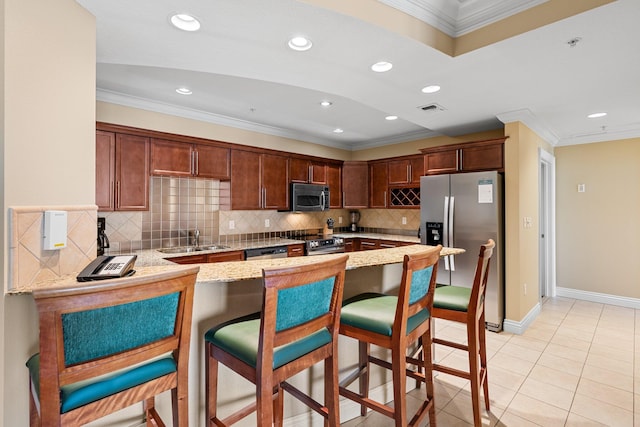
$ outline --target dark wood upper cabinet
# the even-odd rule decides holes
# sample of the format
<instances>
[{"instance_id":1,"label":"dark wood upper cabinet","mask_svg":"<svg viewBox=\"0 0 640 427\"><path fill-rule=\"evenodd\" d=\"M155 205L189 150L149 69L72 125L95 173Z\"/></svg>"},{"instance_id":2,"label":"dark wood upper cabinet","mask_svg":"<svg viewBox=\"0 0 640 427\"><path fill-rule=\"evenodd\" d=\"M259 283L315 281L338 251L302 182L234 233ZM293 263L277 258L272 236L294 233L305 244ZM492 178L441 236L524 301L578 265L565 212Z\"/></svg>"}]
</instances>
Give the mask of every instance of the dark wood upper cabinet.
<instances>
[{"instance_id":1,"label":"dark wood upper cabinet","mask_svg":"<svg viewBox=\"0 0 640 427\"><path fill-rule=\"evenodd\" d=\"M368 200L369 188L368 184L369 176L369 172L368 163L364 161L348 161L343 163L342 175L343 207L355 209L368 207Z\"/></svg>"},{"instance_id":2,"label":"dark wood upper cabinet","mask_svg":"<svg viewBox=\"0 0 640 427\"><path fill-rule=\"evenodd\" d=\"M369 208L386 208L388 205L388 162L378 162L369 164Z\"/></svg>"},{"instance_id":3,"label":"dark wood upper cabinet","mask_svg":"<svg viewBox=\"0 0 640 427\"><path fill-rule=\"evenodd\" d=\"M431 175L436 174L479 171L496 170L502 172L504 171L504 143L506 137L489 140L475 141L466 143L422 149L421 151L425 156L425 174Z\"/></svg>"},{"instance_id":4,"label":"dark wood upper cabinet","mask_svg":"<svg viewBox=\"0 0 640 427\"><path fill-rule=\"evenodd\" d=\"M231 208L235 210L246 210L271 209L286 210L289 206L288 158L283 156L240 150L231 150Z\"/></svg>"},{"instance_id":5,"label":"dark wood upper cabinet","mask_svg":"<svg viewBox=\"0 0 640 427\"><path fill-rule=\"evenodd\" d=\"M149 206L149 138L96 130L96 203L100 211L135 211L148 210Z\"/></svg>"},{"instance_id":6,"label":"dark wood upper cabinet","mask_svg":"<svg viewBox=\"0 0 640 427\"><path fill-rule=\"evenodd\" d=\"M230 179L230 149L225 147L210 146L205 144L193 144L157 139L152 139L151 162L152 166L151 173L156 175L211 178L215 179L226 180Z\"/></svg>"},{"instance_id":7,"label":"dark wood upper cabinet","mask_svg":"<svg viewBox=\"0 0 640 427\"><path fill-rule=\"evenodd\" d=\"M388 163L388 185L419 184L420 178L424 173L424 156L421 155L403 159L391 160Z\"/></svg>"},{"instance_id":8,"label":"dark wood upper cabinet","mask_svg":"<svg viewBox=\"0 0 640 427\"><path fill-rule=\"evenodd\" d=\"M327 163L326 168L327 186L329 187L330 195L330 208L342 208L342 194L341 175L342 169L340 165L328 164Z\"/></svg>"},{"instance_id":9,"label":"dark wood upper cabinet","mask_svg":"<svg viewBox=\"0 0 640 427\"><path fill-rule=\"evenodd\" d=\"M320 184L327 184L327 164L313 160L294 157L290 157L289 166L290 182Z\"/></svg>"}]
</instances>

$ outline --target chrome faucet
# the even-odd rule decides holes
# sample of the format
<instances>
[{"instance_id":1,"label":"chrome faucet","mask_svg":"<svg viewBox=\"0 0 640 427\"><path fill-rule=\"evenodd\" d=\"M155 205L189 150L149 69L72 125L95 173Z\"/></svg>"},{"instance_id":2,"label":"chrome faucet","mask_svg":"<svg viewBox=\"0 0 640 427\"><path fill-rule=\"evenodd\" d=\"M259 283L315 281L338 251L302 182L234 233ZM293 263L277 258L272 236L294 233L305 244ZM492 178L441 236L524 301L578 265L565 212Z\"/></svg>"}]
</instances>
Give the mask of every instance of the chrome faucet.
<instances>
[{"instance_id":1,"label":"chrome faucet","mask_svg":"<svg viewBox=\"0 0 640 427\"><path fill-rule=\"evenodd\" d=\"M196 226L196 228L191 234L192 238L191 245L197 247L199 247L199 242L200 232L198 228Z\"/></svg>"}]
</instances>

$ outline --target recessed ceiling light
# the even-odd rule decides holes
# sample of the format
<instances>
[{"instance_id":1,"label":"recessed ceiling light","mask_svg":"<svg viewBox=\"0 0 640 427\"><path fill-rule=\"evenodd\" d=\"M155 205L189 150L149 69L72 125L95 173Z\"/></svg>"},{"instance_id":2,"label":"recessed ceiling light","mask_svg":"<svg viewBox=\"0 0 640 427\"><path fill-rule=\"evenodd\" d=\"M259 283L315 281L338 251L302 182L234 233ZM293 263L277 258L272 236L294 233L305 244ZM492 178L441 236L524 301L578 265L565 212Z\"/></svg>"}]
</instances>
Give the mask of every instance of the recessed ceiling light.
<instances>
[{"instance_id":1,"label":"recessed ceiling light","mask_svg":"<svg viewBox=\"0 0 640 427\"><path fill-rule=\"evenodd\" d=\"M181 88L177 88L176 91L178 94L185 95L190 95L193 93L189 88L185 87L179 87Z\"/></svg>"},{"instance_id":2,"label":"recessed ceiling light","mask_svg":"<svg viewBox=\"0 0 640 427\"><path fill-rule=\"evenodd\" d=\"M333 130L334 133L338 133L339 134L344 132L344 130L340 128L337 128Z\"/></svg>"},{"instance_id":3,"label":"recessed ceiling light","mask_svg":"<svg viewBox=\"0 0 640 427\"><path fill-rule=\"evenodd\" d=\"M170 17L171 23L177 28L186 31L190 31L190 32L199 30L201 25L199 21L193 16L188 14L175 14Z\"/></svg>"},{"instance_id":4,"label":"recessed ceiling light","mask_svg":"<svg viewBox=\"0 0 640 427\"><path fill-rule=\"evenodd\" d=\"M608 114L605 112L596 112L598 113L593 113L588 115L587 117L590 118L598 118L606 116Z\"/></svg>"},{"instance_id":5,"label":"recessed ceiling light","mask_svg":"<svg viewBox=\"0 0 640 427\"><path fill-rule=\"evenodd\" d=\"M332 104L332 102L325 100L324 100L320 102L320 105L323 107L330 107Z\"/></svg>"},{"instance_id":6,"label":"recessed ceiling light","mask_svg":"<svg viewBox=\"0 0 640 427\"><path fill-rule=\"evenodd\" d=\"M422 92L425 93L433 93L437 92L442 88L438 85L430 85L423 88L422 87Z\"/></svg>"},{"instance_id":7,"label":"recessed ceiling light","mask_svg":"<svg viewBox=\"0 0 640 427\"><path fill-rule=\"evenodd\" d=\"M398 118L398 116L393 115L389 115L384 118L389 121L397 120Z\"/></svg>"},{"instance_id":8,"label":"recessed ceiling light","mask_svg":"<svg viewBox=\"0 0 640 427\"><path fill-rule=\"evenodd\" d=\"M304 51L309 50L312 46L312 42L308 39L305 37L299 36L298 36L291 38L288 42L288 46L292 49L298 51Z\"/></svg>"},{"instance_id":9,"label":"recessed ceiling light","mask_svg":"<svg viewBox=\"0 0 640 427\"><path fill-rule=\"evenodd\" d=\"M371 66L371 69L376 72L385 72L391 70L393 66L393 64L389 62L383 61L381 61L376 63Z\"/></svg>"}]
</instances>

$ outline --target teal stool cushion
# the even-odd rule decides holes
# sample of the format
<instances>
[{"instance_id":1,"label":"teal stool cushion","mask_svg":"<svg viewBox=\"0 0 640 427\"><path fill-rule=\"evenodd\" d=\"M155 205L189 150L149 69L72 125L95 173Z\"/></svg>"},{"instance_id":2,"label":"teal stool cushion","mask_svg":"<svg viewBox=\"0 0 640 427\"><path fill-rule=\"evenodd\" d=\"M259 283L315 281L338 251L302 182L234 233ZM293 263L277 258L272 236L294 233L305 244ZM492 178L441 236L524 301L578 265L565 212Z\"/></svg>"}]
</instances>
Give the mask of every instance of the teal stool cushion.
<instances>
[{"instance_id":1,"label":"teal stool cushion","mask_svg":"<svg viewBox=\"0 0 640 427\"><path fill-rule=\"evenodd\" d=\"M356 296L345 301L342 308L341 315L341 323L387 336L391 336L396 311L397 301L397 297L373 293L364 293ZM407 333L409 333L425 321L429 319L430 315L429 310L425 309L412 316L407 320Z\"/></svg>"},{"instance_id":2,"label":"teal stool cushion","mask_svg":"<svg viewBox=\"0 0 640 427\"><path fill-rule=\"evenodd\" d=\"M205 333L205 340L222 349L251 366L256 368L260 329L260 313L255 313L216 326ZM273 369L276 369L318 348L331 342L332 337L329 331L324 328L298 341L278 347L274 349Z\"/></svg>"},{"instance_id":3,"label":"teal stool cushion","mask_svg":"<svg viewBox=\"0 0 640 427\"><path fill-rule=\"evenodd\" d=\"M176 371L176 364L172 356L168 356L130 369L94 379L61 387L61 413L65 413L82 406L119 392L136 386ZM37 393L39 396L40 362L40 355L35 353L26 363Z\"/></svg>"},{"instance_id":4,"label":"teal stool cushion","mask_svg":"<svg viewBox=\"0 0 640 427\"><path fill-rule=\"evenodd\" d=\"M434 295L434 307L444 309L465 312L467 312L471 294L471 288L455 286L439 286L441 287L436 287Z\"/></svg>"}]
</instances>

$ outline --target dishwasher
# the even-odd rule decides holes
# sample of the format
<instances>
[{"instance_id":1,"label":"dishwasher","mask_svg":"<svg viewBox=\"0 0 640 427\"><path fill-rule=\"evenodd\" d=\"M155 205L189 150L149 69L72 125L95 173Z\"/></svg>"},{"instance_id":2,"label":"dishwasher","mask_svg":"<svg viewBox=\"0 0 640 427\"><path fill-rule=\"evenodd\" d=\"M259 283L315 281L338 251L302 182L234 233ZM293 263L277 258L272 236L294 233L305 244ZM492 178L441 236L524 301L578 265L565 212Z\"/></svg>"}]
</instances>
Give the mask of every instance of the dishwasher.
<instances>
[{"instance_id":1,"label":"dishwasher","mask_svg":"<svg viewBox=\"0 0 640 427\"><path fill-rule=\"evenodd\" d=\"M276 246L272 247L268 247L247 249L245 251L245 260L269 259L280 258L284 258L288 256L287 246Z\"/></svg>"}]
</instances>

